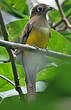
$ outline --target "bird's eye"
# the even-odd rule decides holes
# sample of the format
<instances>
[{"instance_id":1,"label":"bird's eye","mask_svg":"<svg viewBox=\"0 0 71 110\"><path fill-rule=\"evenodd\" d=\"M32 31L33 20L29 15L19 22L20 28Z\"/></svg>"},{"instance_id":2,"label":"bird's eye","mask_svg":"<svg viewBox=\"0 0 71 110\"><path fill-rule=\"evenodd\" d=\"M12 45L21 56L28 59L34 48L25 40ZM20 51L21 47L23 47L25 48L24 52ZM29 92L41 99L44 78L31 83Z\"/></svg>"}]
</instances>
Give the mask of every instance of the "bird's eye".
<instances>
[{"instance_id":1,"label":"bird's eye","mask_svg":"<svg viewBox=\"0 0 71 110\"><path fill-rule=\"evenodd\" d=\"M41 7L37 7L37 12L42 12L43 11L43 7L39 6Z\"/></svg>"}]
</instances>

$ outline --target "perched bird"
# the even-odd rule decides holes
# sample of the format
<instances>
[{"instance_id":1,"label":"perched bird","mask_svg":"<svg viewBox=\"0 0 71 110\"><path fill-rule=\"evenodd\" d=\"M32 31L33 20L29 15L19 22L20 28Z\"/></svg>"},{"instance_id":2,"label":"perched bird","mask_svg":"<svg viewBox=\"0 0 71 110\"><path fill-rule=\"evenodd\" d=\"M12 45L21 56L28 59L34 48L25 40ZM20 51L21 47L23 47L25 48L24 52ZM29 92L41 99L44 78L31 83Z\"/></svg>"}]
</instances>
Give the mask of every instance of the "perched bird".
<instances>
[{"instance_id":1,"label":"perched bird","mask_svg":"<svg viewBox=\"0 0 71 110\"><path fill-rule=\"evenodd\" d=\"M46 13L48 13L52 8L49 6L45 4L40 4L36 5L36 6L32 8L32 10L31 14L30 19L26 25L23 32L22 36L20 40L20 43L27 44L32 45L30 46L35 46L41 48L46 48L48 43L48 40L50 36L50 29L48 25L48 22L46 17ZM25 74L25 78L27 89L28 95L30 99L33 99L35 95L36 89L36 84L35 86L36 80L36 76L39 71L44 68L44 67L48 62L44 55L37 52L30 51L24 50L22 53L22 60L24 68Z\"/></svg>"}]
</instances>

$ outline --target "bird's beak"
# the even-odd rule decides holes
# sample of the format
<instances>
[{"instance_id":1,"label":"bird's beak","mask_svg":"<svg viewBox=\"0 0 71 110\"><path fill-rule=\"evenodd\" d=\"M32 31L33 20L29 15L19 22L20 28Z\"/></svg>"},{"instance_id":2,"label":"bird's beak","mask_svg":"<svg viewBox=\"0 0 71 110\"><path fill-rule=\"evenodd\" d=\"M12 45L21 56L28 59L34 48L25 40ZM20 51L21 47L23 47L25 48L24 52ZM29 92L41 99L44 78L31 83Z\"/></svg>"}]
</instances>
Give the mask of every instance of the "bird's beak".
<instances>
[{"instance_id":1,"label":"bird's beak","mask_svg":"<svg viewBox=\"0 0 71 110\"><path fill-rule=\"evenodd\" d=\"M48 6L47 6L46 10L47 12L53 9L52 7Z\"/></svg>"}]
</instances>

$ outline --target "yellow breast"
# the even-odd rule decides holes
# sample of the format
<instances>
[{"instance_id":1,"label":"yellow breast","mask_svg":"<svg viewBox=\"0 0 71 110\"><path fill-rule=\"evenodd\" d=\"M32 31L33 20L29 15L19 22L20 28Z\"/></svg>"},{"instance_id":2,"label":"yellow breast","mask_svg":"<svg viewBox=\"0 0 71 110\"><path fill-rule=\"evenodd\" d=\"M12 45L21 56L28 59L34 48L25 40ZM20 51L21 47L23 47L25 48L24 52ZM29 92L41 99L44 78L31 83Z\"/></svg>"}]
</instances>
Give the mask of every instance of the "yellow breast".
<instances>
[{"instance_id":1,"label":"yellow breast","mask_svg":"<svg viewBox=\"0 0 71 110\"><path fill-rule=\"evenodd\" d=\"M26 42L28 44L32 46L36 46L40 48L46 48L47 46L49 35L49 33L48 28L39 28L41 29L37 28L33 28L31 31L31 32Z\"/></svg>"}]
</instances>

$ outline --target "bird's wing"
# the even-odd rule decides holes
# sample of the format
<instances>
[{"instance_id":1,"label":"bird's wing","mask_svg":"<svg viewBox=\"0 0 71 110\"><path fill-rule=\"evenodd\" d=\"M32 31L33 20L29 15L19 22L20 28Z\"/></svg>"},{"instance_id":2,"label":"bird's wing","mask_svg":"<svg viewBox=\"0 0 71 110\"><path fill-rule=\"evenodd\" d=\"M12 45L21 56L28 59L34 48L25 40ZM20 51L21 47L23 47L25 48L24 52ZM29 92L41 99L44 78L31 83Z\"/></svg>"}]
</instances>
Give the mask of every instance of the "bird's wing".
<instances>
[{"instance_id":1,"label":"bird's wing","mask_svg":"<svg viewBox=\"0 0 71 110\"><path fill-rule=\"evenodd\" d=\"M21 37L20 36L19 43L24 44L26 44L26 40L27 40L30 33L32 29L32 24L31 24L28 22L25 27ZM16 58L17 62L20 62L21 64L23 55L23 50L21 49L16 49L14 53L16 56L17 54L17 60Z\"/></svg>"},{"instance_id":2,"label":"bird's wing","mask_svg":"<svg viewBox=\"0 0 71 110\"><path fill-rule=\"evenodd\" d=\"M21 38L20 39L20 43L24 43L25 45L27 38L28 40L28 37L32 29L32 24L28 23L27 23L25 27Z\"/></svg>"}]
</instances>

